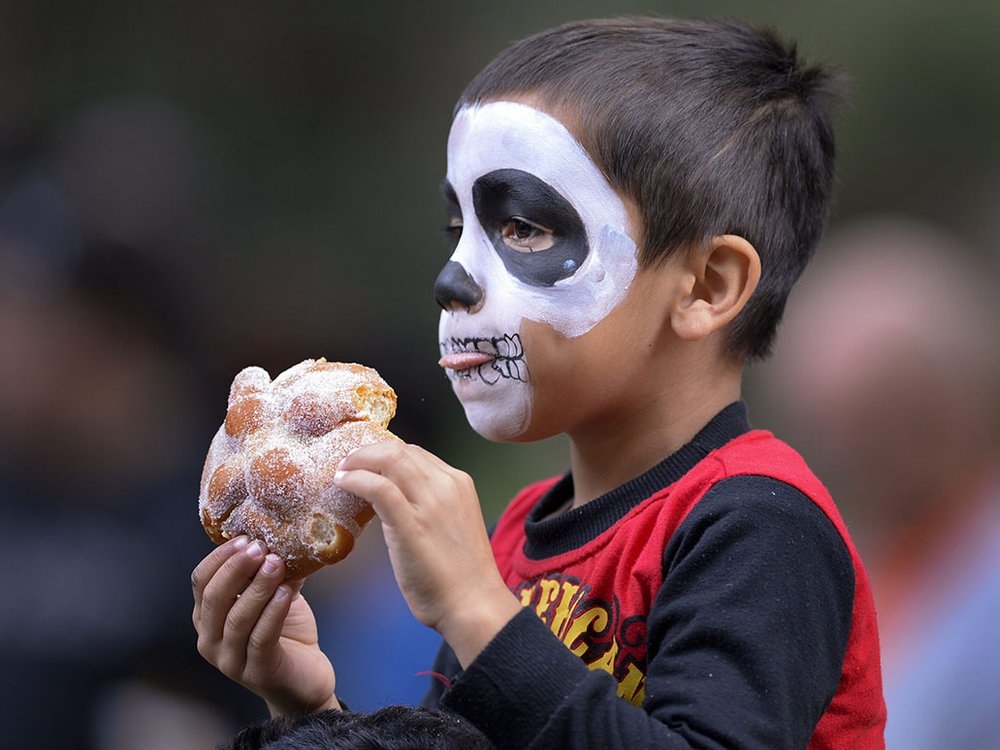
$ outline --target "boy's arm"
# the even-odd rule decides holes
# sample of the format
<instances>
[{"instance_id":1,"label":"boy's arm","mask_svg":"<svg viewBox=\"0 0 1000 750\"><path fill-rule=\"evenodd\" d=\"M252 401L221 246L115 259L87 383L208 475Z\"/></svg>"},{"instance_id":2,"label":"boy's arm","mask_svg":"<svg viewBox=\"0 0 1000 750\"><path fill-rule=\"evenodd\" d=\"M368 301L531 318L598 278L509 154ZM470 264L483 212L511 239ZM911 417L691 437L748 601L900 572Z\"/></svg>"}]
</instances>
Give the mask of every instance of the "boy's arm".
<instances>
[{"instance_id":1,"label":"boy's arm","mask_svg":"<svg viewBox=\"0 0 1000 750\"><path fill-rule=\"evenodd\" d=\"M501 748L551 747L664 748L725 747L780 749L805 747L818 719L837 688L851 618L854 580L847 548L830 522L810 500L786 485L758 477L726 481L708 494L690 515L665 551L665 580L647 621L648 655L645 704L639 709L617 697L617 684L609 674L589 670L527 609L511 621L443 695L440 704L471 719Z\"/></svg>"}]
</instances>

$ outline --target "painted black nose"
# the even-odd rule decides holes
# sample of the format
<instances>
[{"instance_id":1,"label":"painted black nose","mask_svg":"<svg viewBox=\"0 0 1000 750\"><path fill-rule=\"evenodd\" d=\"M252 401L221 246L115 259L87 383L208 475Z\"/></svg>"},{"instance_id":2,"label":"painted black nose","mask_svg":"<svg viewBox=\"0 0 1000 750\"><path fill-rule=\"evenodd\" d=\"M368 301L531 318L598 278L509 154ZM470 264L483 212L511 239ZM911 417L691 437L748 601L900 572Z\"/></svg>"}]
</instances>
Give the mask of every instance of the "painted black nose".
<instances>
[{"instance_id":1,"label":"painted black nose","mask_svg":"<svg viewBox=\"0 0 1000 750\"><path fill-rule=\"evenodd\" d=\"M436 279L434 287L435 296L438 303L444 310L454 310L460 308L470 309L476 306L483 298L483 290L468 273L462 265L455 261L448 261Z\"/></svg>"}]
</instances>

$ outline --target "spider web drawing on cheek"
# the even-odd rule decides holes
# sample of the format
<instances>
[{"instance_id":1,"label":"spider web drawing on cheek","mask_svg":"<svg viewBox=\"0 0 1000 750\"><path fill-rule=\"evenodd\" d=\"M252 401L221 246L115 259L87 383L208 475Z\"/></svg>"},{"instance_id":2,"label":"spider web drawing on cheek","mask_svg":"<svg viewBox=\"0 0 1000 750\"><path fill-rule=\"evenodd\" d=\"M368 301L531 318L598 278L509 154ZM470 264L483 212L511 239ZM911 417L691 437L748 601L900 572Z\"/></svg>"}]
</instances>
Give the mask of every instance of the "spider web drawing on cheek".
<instances>
[{"instance_id":1,"label":"spider web drawing on cheek","mask_svg":"<svg viewBox=\"0 0 1000 750\"><path fill-rule=\"evenodd\" d=\"M500 376L492 381L486 380L484 373L480 373L485 382L497 382L501 377L527 383L528 375L522 343L519 334L514 334L490 340L496 351L496 357L489 365L492 372ZM481 370L486 366L481 366Z\"/></svg>"}]
</instances>

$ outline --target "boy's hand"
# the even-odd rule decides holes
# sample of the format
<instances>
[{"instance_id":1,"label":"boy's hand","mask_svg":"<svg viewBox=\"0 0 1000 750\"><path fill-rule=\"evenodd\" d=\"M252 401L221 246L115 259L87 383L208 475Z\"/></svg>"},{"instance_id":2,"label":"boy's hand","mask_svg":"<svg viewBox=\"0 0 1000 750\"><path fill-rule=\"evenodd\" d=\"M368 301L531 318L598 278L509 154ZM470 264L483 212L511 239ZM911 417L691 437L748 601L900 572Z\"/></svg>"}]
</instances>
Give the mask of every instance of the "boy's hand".
<instances>
[{"instance_id":1,"label":"boy's hand","mask_svg":"<svg viewBox=\"0 0 1000 750\"><path fill-rule=\"evenodd\" d=\"M475 487L470 477L417 446L394 441L364 447L351 453L341 462L336 481L340 487L369 501L380 519L397 582L415 618L438 631L452 647L463 666L467 666L521 607L503 581L494 560Z\"/></svg>"},{"instance_id":2,"label":"boy's hand","mask_svg":"<svg viewBox=\"0 0 1000 750\"><path fill-rule=\"evenodd\" d=\"M202 656L227 676L265 699L273 715L297 715L340 706L334 694L335 677L332 665L319 648L315 618L304 598L298 594L303 581L284 581L284 565L279 557L267 553L263 544L240 536L214 549L195 569L192 575L194 598L193 622L198 633L198 649Z\"/></svg>"}]
</instances>

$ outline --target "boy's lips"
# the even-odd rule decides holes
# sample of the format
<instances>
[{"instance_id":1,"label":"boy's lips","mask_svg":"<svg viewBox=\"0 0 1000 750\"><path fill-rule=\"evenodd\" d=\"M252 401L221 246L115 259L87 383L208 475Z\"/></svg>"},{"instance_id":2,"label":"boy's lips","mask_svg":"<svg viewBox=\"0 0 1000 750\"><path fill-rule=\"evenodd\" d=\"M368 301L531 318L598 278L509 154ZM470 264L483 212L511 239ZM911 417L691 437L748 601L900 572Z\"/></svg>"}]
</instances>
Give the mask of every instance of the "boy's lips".
<instances>
[{"instance_id":1,"label":"boy's lips","mask_svg":"<svg viewBox=\"0 0 1000 750\"><path fill-rule=\"evenodd\" d=\"M441 357L438 364L443 368L458 371L463 371L479 367L495 359L495 355L489 353L477 351L466 351L447 354Z\"/></svg>"},{"instance_id":2,"label":"boy's lips","mask_svg":"<svg viewBox=\"0 0 1000 750\"><path fill-rule=\"evenodd\" d=\"M444 336L439 343L440 354L439 365L447 371L449 378L456 379L480 380L487 385L493 385L502 380L527 381L528 372L524 357L524 350L518 333L493 336Z\"/></svg>"}]
</instances>

